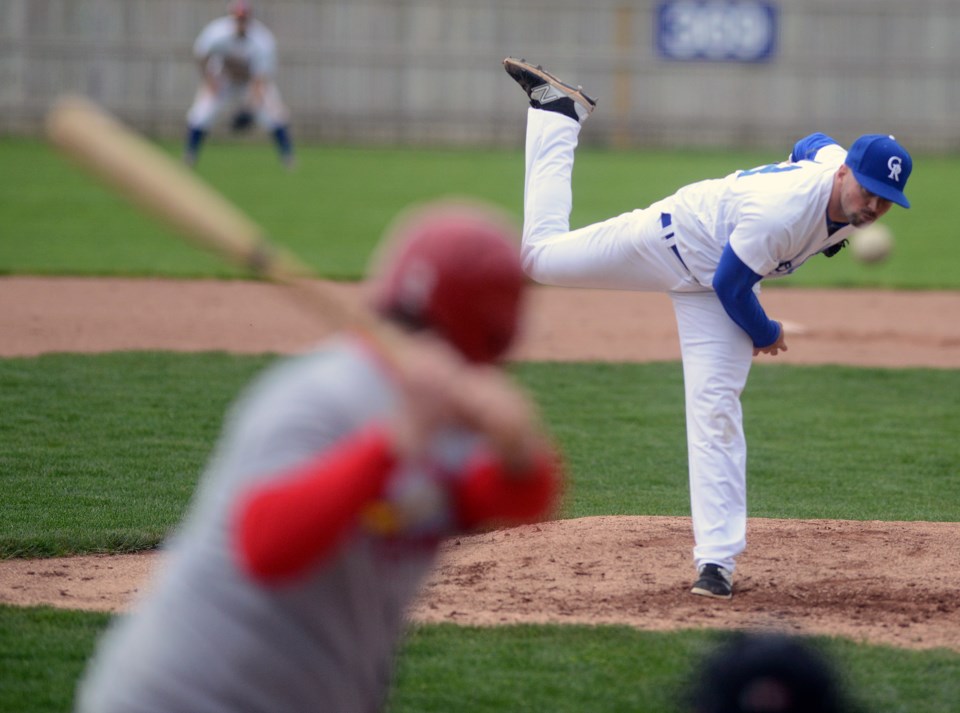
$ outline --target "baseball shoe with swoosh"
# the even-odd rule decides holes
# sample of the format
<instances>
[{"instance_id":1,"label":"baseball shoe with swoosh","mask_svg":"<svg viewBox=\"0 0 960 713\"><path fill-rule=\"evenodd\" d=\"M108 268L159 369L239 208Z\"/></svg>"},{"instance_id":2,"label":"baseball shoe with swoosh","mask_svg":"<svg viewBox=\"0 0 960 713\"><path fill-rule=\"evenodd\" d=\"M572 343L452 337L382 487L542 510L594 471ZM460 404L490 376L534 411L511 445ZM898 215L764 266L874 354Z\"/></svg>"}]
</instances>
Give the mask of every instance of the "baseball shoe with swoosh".
<instances>
[{"instance_id":1,"label":"baseball shoe with swoosh","mask_svg":"<svg viewBox=\"0 0 960 713\"><path fill-rule=\"evenodd\" d=\"M732 598L733 590L732 572L716 564L708 563L699 567L699 576L690 593L713 598L728 599Z\"/></svg>"},{"instance_id":2,"label":"baseball shoe with swoosh","mask_svg":"<svg viewBox=\"0 0 960 713\"><path fill-rule=\"evenodd\" d=\"M556 112L582 123L589 117L596 105L596 101L583 92L582 86L574 87L563 82L545 70L539 65L534 65L522 59L508 57L502 61L506 71L528 95L531 107Z\"/></svg>"}]
</instances>

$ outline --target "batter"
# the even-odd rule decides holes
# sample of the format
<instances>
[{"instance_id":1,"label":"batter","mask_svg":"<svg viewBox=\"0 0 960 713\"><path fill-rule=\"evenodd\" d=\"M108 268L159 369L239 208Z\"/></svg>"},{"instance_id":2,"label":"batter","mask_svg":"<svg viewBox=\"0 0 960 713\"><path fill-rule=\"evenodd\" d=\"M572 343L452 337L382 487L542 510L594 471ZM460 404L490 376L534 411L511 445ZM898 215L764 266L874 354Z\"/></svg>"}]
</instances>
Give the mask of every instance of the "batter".
<instances>
[{"instance_id":1,"label":"batter","mask_svg":"<svg viewBox=\"0 0 960 713\"><path fill-rule=\"evenodd\" d=\"M309 354L281 362L258 380L232 410L184 524L166 547L162 570L130 614L117 619L103 639L77 694L79 713L292 712L327 711L370 713L384 706L406 611L431 567L442 537L493 525L532 521L550 514L560 489L556 456L541 435L530 404L502 371L491 366L509 347L519 322L524 279L516 246L497 223L460 208L424 211L398 232L373 295L380 314L411 331L403 351L388 355L360 334L344 333Z\"/></svg>"},{"instance_id":2,"label":"batter","mask_svg":"<svg viewBox=\"0 0 960 713\"><path fill-rule=\"evenodd\" d=\"M233 128L240 130L255 122L272 135L283 164L289 168L293 166L294 157L289 128L289 114L275 83L277 58L275 37L264 23L252 17L252 9L246 0L236 0L230 4L229 14L214 20L205 26L195 41L193 51L200 70L202 81L187 115L188 131L184 153L184 163L195 166L202 143L218 115L227 107L236 107Z\"/></svg>"},{"instance_id":3,"label":"batter","mask_svg":"<svg viewBox=\"0 0 960 713\"><path fill-rule=\"evenodd\" d=\"M767 316L758 299L760 280L788 275L816 254L835 255L856 227L867 226L885 214L893 203L910 207L903 191L912 169L912 158L892 136L866 134L855 141L848 152L825 134L813 134L796 143L787 161L735 172L725 177L691 184L655 204L571 232L568 220L572 205L571 177L580 130L596 103L579 88L567 85L538 66L508 57L503 66L530 98L527 120L522 260L525 272L537 282L557 286L666 292L671 297L678 326L684 375L691 507L695 545L693 555L698 574L691 591L695 594L726 599L732 597L736 558L746 547L746 448L740 399L754 356L788 350L782 325Z\"/></svg>"}]
</instances>

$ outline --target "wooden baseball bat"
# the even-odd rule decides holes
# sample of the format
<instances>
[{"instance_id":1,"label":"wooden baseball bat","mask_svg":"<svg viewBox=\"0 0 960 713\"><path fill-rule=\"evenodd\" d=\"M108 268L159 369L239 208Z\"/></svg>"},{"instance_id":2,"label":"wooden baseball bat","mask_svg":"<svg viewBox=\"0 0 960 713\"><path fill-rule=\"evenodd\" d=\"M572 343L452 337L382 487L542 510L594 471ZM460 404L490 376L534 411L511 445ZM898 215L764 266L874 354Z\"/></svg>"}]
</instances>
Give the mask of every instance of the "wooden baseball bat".
<instances>
[{"instance_id":1,"label":"wooden baseball bat","mask_svg":"<svg viewBox=\"0 0 960 713\"><path fill-rule=\"evenodd\" d=\"M310 279L312 271L292 254L271 243L260 226L186 168L86 98L70 95L57 102L48 115L46 125L48 136L55 145L90 172L147 212L178 231L184 237L263 278L292 287L283 291L318 314L334 328L347 327L363 331L381 347L381 353L403 373L408 359L407 339L403 333L368 310L342 300L319 280ZM522 437L530 428L508 428L503 424L492 422L481 425L500 446L505 454L517 453L523 449Z\"/></svg>"},{"instance_id":2,"label":"wooden baseball bat","mask_svg":"<svg viewBox=\"0 0 960 713\"><path fill-rule=\"evenodd\" d=\"M321 315L334 327L349 325L380 333L383 327L370 313L345 302L315 279L311 280L312 271L294 255L268 240L263 229L238 208L188 169L140 136L88 99L77 95L69 95L60 99L49 112L46 123L47 134L52 142L81 166L145 211L196 244L213 252L229 262L249 270L256 276L293 287L288 293Z\"/></svg>"}]
</instances>

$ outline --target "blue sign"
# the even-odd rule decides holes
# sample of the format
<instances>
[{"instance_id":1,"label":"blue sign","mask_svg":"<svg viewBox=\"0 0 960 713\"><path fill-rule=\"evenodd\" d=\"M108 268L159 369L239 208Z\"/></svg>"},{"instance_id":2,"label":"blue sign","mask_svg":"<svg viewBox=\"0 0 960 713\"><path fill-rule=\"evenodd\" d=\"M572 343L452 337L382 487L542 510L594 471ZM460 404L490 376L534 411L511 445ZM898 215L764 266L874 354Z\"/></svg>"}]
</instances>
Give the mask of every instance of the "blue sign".
<instances>
[{"instance_id":1,"label":"blue sign","mask_svg":"<svg viewBox=\"0 0 960 713\"><path fill-rule=\"evenodd\" d=\"M657 48L660 56L668 60L691 61L758 62L769 61L774 54L778 32L778 9L774 3L762 0L665 0L658 5L655 27Z\"/></svg>"}]
</instances>

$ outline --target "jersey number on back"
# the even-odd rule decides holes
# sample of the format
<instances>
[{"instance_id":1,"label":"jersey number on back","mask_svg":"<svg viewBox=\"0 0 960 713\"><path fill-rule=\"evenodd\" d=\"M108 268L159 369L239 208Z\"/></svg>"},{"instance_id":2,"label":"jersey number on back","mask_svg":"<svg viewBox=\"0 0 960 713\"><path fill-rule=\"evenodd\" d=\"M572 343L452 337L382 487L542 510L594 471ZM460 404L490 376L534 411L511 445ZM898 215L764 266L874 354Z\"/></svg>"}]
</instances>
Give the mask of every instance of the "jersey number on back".
<instances>
[{"instance_id":1,"label":"jersey number on back","mask_svg":"<svg viewBox=\"0 0 960 713\"><path fill-rule=\"evenodd\" d=\"M801 166L797 165L769 164L764 166L742 171L738 174L738 178L760 174L777 173L801 169Z\"/></svg>"}]
</instances>

